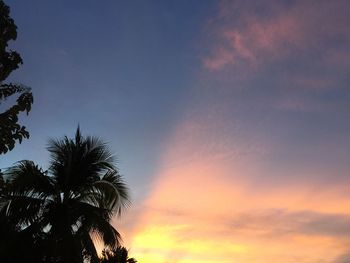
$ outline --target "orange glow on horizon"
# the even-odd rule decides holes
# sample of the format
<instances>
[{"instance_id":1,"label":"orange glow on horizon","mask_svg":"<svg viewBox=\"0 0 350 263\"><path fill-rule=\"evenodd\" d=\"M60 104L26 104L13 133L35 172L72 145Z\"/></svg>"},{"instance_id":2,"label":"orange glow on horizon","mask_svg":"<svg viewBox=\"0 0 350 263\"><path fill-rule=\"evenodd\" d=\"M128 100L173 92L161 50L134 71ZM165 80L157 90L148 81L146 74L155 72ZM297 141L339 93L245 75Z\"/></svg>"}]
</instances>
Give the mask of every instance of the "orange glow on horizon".
<instances>
[{"instance_id":1,"label":"orange glow on horizon","mask_svg":"<svg viewBox=\"0 0 350 263\"><path fill-rule=\"evenodd\" d=\"M259 165L251 166L248 161L237 158L227 158L225 153L220 152L220 148L208 150L201 142L215 140L206 134L199 135L194 130L199 126L184 122L178 129L170 142L170 150L165 152L162 166L154 183L151 194L144 204L143 212L140 217L130 244L133 256L145 263L156 262L196 263L231 262L257 263L274 262L320 262L321 258L325 262L331 262L345 250L350 241L331 233L333 229L316 224L324 224L324 217L334 216L337 220L337 216L350 208L350 198L344 198L344 193L330 190L317 194L309 184L300 185L292 184L281 187L265 186L257 191L253 181L265 172ZM190 133L197 134L197 137L187 141L183 136ZM202 153L196 157L191 151ZM313 230L313 221L317 226Z\"/></svg>"}]
</instances>

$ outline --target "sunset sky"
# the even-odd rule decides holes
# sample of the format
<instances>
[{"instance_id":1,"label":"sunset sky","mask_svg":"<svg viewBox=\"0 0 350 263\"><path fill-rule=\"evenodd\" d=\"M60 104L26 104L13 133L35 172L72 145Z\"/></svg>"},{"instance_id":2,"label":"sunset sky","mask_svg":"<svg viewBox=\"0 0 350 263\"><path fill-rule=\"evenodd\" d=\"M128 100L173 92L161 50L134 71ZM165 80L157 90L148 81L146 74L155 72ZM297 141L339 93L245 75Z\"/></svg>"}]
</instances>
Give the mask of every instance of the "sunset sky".
<instances>
[{"instance_id":1,"label":"sunset sky","mask_svg":"<svg viewBox=\"0 0 350 263\"><path fill-rule=\"evenodd\" d=\"M10 45L21 54L24 65L12 75L10 81L23 83L33 88L34 98L33 110L21 119L32 136L0 159L0 167L6 167L22 159L31 159L46 168L49 158L45 147L49 138L73 135L79 123L83 134L100 136L116 154L119 168L131 190L132 205L114 224L123 234L124 244L139 263L350 263L350 1L346 0L197 1L179 0L86 1L6 0L18 28L18 39Z\"/></svg>"}]
</instances>

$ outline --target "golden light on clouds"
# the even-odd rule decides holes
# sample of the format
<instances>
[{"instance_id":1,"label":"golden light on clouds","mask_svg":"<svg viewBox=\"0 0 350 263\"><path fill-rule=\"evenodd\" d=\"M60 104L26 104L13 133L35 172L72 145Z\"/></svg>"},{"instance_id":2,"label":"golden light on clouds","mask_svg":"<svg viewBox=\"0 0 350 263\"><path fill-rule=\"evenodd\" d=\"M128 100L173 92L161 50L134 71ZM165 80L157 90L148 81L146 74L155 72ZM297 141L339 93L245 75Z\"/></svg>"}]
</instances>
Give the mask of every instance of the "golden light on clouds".
<instances>
[{"instance_id":1,"label":"golden light on clouds","mask_svg":"<svg viewBox=\"0 0 350 263\"><path fill-rule=\"evenodd\" d=\"M226 262L262 263L269 262L333 262L338 256L347 251L347 247L350 243L346 233L341 234L350 223L350 215L343 214L350 206L349 199L342 196L343 193L330 190L318 193L310 184L294 184L279 186L267 185L257 188L255 182L267 172L257 161L256 153L242 157L225 152L229 148L239 152L238 144L223 148L208 145L213 141L227 140L223 137L213 138L207 123L189 123L183 122L169 141L169 148L165 150L160 168L149 197L145 202L130 244L132 255L146 263L151 262L203 263ZM187 134L197 134L189 139Z\"/></svg>"}]
</instances>

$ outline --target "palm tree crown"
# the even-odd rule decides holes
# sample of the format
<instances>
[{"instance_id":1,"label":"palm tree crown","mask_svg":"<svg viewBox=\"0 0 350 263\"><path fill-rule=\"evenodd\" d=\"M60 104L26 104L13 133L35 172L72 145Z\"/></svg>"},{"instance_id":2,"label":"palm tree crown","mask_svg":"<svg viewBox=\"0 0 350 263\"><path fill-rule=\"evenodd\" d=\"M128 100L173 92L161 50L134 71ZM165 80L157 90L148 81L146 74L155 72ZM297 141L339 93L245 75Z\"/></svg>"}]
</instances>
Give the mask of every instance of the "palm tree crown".
<instances>
[{"instance_id":1,"label":"palm tree crown","mask_svg":"<svg viewBox=\"0 0 350 263\"><path fill-rule=\"evenodd\" d=\"M121 211L129 202L128 190L125 184L113 163L113 158L105 144L95 137L83 137L78 128L74 139L64 138L60 140L50 140L48 148L51 157L49 169L45 171L30 161L22 161L7 170L0 182L1 192L0 213L6 215L13 223L23 231L27 231L37 240L44 240L47 247L44 258L44 262L82 262L85 258L97 263L98 258L94 243L94 239L102 240L106 247L113 248L120 244L120 234L109 222L115 214L120 215Z\"/></svg>"}]
</instances>

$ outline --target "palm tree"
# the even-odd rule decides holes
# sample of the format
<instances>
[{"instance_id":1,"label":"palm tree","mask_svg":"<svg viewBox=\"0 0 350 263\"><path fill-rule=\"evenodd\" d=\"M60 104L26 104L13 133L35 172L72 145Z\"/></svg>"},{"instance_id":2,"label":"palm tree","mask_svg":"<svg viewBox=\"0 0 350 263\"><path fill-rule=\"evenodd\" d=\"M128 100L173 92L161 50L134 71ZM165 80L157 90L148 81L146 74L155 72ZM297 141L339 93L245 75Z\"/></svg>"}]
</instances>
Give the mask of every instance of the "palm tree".
<instances>
[{"instance_id":1,"label":"palm tree","mask_svg":"<svg viewBox=\"0 0 350 263\"><path fill-rule=\"evenodd\" d=\"M93 262L98 262L98 258L94 243L96 239L102 241L107 248L114 248L120 244L121 237L117 230L109 222L114 215L119 215L124 207L129 204L128 189L113 163L113 158L105 144L95 137L83 137L78 128L74 139L64 138L60 140L50 140L48 148L51 157L49 169L45 171L30 161L22 161L5 171L4 176L0 182L0 214L3 214L22 231L29 232L32 238L45 246L43 262L82 262L87 259Z\"/></svg>"},{"instance_id":2,"label":"palm tree","mask_svg":"<svg viewBox=\"0 0 350 263\"><path fill-rule=\"evenodd\" d=\"M138 262L133 258L129 258L128 254L129 252L125 247L119 246L112 249L104 249L102 252L102 256L100 262L101 263L134 263Z\"/></svg>"}]
</instances>

